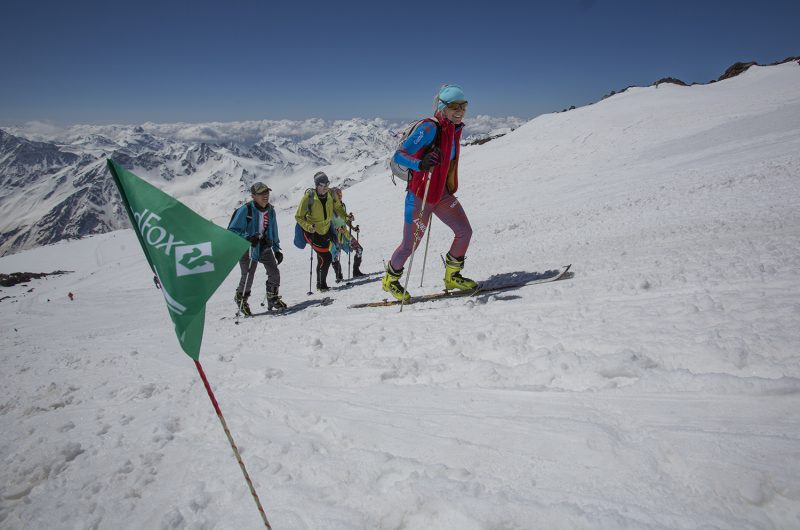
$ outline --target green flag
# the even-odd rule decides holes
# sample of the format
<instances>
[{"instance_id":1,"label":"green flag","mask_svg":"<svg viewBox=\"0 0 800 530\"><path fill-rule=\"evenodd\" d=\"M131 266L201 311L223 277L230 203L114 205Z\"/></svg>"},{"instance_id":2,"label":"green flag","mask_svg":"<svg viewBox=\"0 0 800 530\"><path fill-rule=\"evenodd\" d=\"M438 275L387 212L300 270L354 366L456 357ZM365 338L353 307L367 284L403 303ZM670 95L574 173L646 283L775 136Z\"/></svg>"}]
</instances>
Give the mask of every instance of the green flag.
<instances>
[{"instance_id":1,"label":"green flag","mask_svg":"<svg viewBox=\"0 0 800 530\"><path fill-rule=\"evenodd\" d=\"M178 339L184 352L194 360L198 360L204 326L205 304L250 245L241 237L205 219L172 197L123 168L109 158L107 164L121 195L132 225L150 266L158 277Z\"/></svg>"}]
</instances>

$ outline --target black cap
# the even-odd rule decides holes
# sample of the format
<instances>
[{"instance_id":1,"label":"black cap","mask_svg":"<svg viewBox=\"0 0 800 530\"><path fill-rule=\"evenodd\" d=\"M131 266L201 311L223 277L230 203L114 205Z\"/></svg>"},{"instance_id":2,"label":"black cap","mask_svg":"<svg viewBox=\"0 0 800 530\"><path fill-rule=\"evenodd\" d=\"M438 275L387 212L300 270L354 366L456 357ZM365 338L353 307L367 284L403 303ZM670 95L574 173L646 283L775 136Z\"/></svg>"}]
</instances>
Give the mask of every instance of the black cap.
<instances>
[{"instance_id":1,"label":"black cap","mask_svg":"<svg viewBox=\"0 0 800 530\"><path fill-rule=\"evenodd\" d=\"M330 183L329 179L325 173L321 171L318 171L314 176L314 182L316 186L322 185L326 185Z\"/></svg>"}]
</instances>

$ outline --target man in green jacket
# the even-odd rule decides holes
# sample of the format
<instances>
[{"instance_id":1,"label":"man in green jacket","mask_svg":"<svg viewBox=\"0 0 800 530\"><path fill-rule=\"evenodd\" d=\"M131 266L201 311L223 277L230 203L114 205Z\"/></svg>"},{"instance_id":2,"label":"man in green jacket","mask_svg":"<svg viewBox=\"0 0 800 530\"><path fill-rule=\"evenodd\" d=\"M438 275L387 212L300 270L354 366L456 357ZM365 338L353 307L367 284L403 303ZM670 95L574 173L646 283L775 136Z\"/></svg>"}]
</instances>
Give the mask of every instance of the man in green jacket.
<instances>
[{"instance_id":1,"label":"man in green jacket","mask_svg":"<svg viewBox=\"0 0 800 530\"><path fill-rule=\"evenodd\" d=\"M295 214L295 219L303 230L305 239L317 254L317 290L321 292L329 290L327 283L327 275L332 261L331 246L333 237L332 220L334 214L346 218L347 214L341 202L329 189L330 181L326 174L320 171L314 175L315 188L306 190Z\"/></svg>"}]
</instances>

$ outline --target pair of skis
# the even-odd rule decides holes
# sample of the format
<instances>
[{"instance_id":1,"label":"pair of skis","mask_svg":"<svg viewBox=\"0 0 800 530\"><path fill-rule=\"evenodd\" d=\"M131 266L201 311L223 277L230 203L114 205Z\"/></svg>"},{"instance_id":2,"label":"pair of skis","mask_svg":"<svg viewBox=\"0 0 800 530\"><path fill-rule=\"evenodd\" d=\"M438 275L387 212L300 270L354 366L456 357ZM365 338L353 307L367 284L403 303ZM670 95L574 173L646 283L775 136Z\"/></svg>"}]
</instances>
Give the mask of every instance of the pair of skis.
<instances>
[{"instance_id":1,"label":"pair of skis","mask_svg":"<svg viewBox=\"0 0 800 530\"><path fill-rule=\"evenodd\" d=\"M519 272L507 273L496 275L480 283L476 289L460 291L445 291L412 297L404 305L454 298L471 297L476 297L484 294L520 288L526 286L547 283L572 278L573 274L570 270L571 265L566 265L559 269L549 270L542 273ZM284 315L293 313L314 305L326 306L333 303L333 299L326 296L321 300L312 300L295 305L283 310L254 313L251 317L270 315ZM383 299L382 301L354 304L347 307L351 308L383 307L400 305L400 300L391 299Z\"/></svg>"},{"instance_id":2,"label":"pair of skis","mask_svg":"<svg viewBox=\"0 0 800 530\"><path fill-rule=\"evenodd\" d=\"M569 271L571 264L554 270L550 270L543 273L535 273L519 272L496 275L480 283L476 289L459 291L447 291L417 296L412 296L410 300L404 302L405 305L451 298L468 297L473 297L488 293L519 288L525 286L556 281L571 278L573 273ZM384 307L400 305L402 301L393 299L385 299L381 301L349 305L349 308Z\"/></svg>"}]
</instances>

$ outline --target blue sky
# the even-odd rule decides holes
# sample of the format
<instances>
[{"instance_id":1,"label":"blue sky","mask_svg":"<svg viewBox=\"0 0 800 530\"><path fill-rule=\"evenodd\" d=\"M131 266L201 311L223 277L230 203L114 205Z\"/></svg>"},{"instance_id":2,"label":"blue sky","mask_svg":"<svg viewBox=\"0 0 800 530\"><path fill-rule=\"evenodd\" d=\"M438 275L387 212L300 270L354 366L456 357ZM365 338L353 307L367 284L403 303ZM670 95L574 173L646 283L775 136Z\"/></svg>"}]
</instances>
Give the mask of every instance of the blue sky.
<instances>
[{"instance_id":1,"label":"blue sky","mask_svg":"<svg viewBox=\"0 0 800 530\"><path fill-rule=\"evenodd\" d=\"M0 19L0 42L3 52L0 86L0 126L39 120L61 125L80 123L202 122L280 119L376 117L409 119L429 112L433 94L441 83L461 84L470 99L469 113L526 118L596 101L609 92L631 85L647 85L667 75L689 82L709 82L736 61L774 62L800 53L800 1L740 0L648 1L561 0L518 2L491 1L437 2L270 2L266 0L71 1L5 0Z\"/></svg>"}]
</instances>

